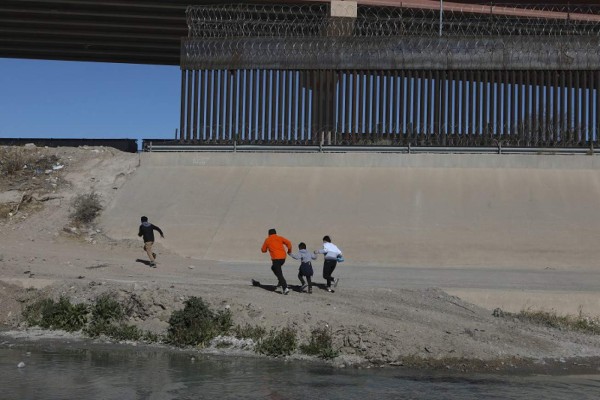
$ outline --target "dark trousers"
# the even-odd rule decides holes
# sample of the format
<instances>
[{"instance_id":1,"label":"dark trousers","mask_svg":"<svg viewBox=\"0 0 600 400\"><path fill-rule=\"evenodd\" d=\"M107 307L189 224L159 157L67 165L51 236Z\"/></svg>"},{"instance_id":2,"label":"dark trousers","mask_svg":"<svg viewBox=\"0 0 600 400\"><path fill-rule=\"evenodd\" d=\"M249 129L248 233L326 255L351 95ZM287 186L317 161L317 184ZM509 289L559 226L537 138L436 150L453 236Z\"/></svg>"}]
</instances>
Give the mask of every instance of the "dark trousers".
<instances>
[{"instance_id":1,"label":"dark trousers","mask_svg":"<svg viewBox=\"0 0 600 400\"><path fill-rule=\"evenodd\" d=\"M327 287L331 287L331 283L334 279L332 275L332 274L335 269L337 264L336 260L325 259L323 266L323 278L326 279L327 283Z\"/></svg>"},{"instance_id":2,"label":"dark trousers","mask_svg":"<svg viewBox=\"0 0 600 400\"><path fill-rule=\"evenodd\" d=\"M287 284L282 272L282 267L285 262L285 259L273 259L272 262L272 266L271 268L273 272L278 279L278 285L282 287L283 291L287 288Z\"/></svg>"},{"instance_id":3,"label":"dark trousers","mask_svg":"<svg viewBox=\"0 0 600 400\"><path fill-rule=\"evenodd\" d=\"M299 272L298 275L298 277L302 285L306 285L304 284L306 283L304 279L305 277L307 282L308 282L308 285L311 289L312 287L312 283L311 276L306 276L301 273L303 272Z\"/></svg>"}]
</instances>

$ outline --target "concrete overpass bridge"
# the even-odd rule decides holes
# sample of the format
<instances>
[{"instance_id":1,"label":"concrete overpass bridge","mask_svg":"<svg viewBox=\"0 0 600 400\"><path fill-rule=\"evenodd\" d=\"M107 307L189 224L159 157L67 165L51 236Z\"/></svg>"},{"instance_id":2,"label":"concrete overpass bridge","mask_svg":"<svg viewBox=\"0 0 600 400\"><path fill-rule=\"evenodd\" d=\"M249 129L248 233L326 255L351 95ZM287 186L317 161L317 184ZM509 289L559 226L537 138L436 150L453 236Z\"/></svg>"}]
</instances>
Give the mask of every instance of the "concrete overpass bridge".
<instances>
[{"instance_id":1,"label":"concrete overpass bridge","mask_svg":"<svg viewBox=\"0 0 600 400\"><path fill-rule=\"evenodd\" d=\"M108 0L4 0L0 5L0 57L12 57L180 65L182 70L180 141L187 144L311 144L453 146L589 147L594 145L600 131L600 54L599 50L600 8L591 1L573 7L557 1L540 1L526 6L509 2L411 0L303 1L222 2L215 6L204 0Z\"/></svg>"}]
</instances>

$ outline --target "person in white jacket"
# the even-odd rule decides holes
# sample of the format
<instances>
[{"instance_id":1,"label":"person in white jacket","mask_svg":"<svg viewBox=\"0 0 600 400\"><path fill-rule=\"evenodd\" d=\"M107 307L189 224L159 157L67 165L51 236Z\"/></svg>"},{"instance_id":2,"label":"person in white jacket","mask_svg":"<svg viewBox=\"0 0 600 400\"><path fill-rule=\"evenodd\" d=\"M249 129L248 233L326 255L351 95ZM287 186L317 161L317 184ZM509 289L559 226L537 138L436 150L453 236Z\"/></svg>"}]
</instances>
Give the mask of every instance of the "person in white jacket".
<instances>
[{"instance_id":1,"label":"person in white jacket","mask_svg":"<svg viewBox=\"0 0 600 400\"><path fill-rule=\"evenodd\" d=\"M316 254L324 254L323 274L323 278L327 280L327 292L334 292L334 288L338 286L339 280L333 277L332 274L335 269L337 264L338 256L342 256L342 252L335 244L331 243L331 238L327 235L323 237L323 248L314 252Z\"/></svg>"}]
</instances>

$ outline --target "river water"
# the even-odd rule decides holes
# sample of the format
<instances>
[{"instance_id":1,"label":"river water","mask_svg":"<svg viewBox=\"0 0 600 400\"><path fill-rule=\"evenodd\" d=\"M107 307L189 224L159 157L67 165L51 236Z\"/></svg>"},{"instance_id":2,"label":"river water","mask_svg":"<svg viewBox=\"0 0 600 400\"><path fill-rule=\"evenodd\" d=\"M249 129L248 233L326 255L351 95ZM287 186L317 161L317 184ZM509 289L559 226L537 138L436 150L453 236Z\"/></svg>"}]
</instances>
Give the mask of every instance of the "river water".
<instances>
[{"instance_id":1,"label":"river water","mask_svg":"<svg viewBox=\"0 0 600 400\"><path fill-rule=\"evenodd\" d=\"M405 371L397 368L374 369L340 369L314 362L273 360L249 357L203 355L160 348L145 347L24 343L10 345L0 344L0 399L247 399L496 399L600 399L600 375L576 376L512 376L437 374ZM25 362L25 367L18 368L19 362Z\"/></svg>"}]
</instances>

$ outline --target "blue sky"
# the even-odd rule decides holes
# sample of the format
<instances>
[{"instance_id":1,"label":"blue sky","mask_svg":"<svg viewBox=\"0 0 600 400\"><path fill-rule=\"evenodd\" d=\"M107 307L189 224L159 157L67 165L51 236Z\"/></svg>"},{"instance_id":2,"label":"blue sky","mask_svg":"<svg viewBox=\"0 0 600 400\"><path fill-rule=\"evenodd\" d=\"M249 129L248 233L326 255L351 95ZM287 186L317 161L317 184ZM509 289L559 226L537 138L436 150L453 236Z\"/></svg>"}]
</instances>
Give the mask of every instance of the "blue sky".
<instances>
[{"instance_id":1,"label":"blue sky","mask_svg":"<svg viewBox=\"0 0 600 400\"><path fill-rule=\"evenodd\" d=\"M180 71L178 66L154 66L127 64L25 60L0 58L0 138L14 137L93 138L175 138L175 129L179 127L180 93Z\"/></svg>"}]
</instances>

